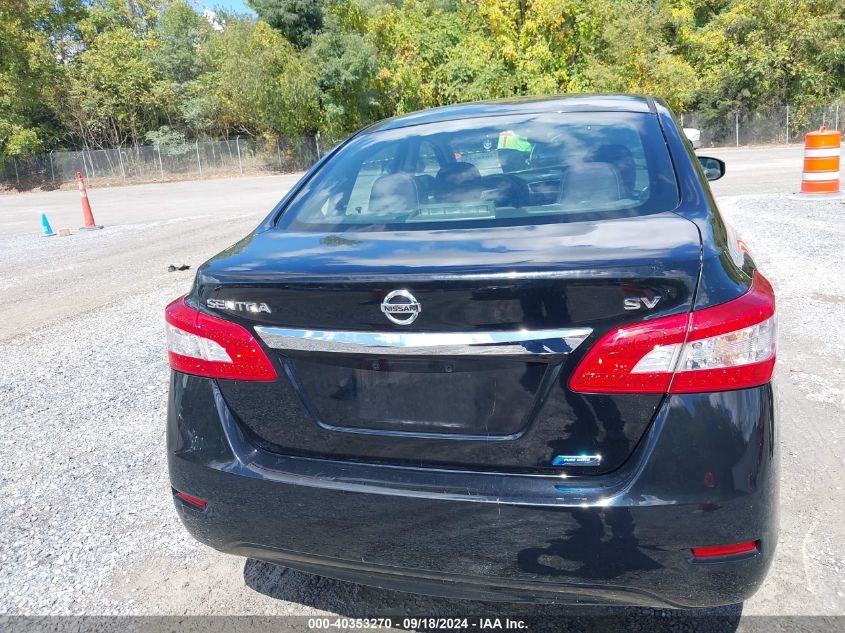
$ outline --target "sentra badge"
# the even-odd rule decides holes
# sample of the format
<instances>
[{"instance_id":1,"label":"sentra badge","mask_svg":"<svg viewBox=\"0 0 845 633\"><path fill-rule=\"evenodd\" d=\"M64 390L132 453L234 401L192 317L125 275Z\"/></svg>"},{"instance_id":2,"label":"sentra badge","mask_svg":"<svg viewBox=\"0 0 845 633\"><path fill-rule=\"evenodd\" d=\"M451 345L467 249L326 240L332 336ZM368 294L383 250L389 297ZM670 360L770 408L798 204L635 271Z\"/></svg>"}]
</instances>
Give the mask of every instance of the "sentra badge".
<instances>
[{"instance_id":1,"label":"sentra badge","mask_svg":"<svg viewBox=\"0 0 845 633\"><path fill-rule=\"evenodd\" d=\"M234 300L212 299L207 299L206 303L208 307L216 309L222 309L232 311L236 311L256 313L271 313L269 306L265 303L260 303Z\"/></svg>"}]
</instances>

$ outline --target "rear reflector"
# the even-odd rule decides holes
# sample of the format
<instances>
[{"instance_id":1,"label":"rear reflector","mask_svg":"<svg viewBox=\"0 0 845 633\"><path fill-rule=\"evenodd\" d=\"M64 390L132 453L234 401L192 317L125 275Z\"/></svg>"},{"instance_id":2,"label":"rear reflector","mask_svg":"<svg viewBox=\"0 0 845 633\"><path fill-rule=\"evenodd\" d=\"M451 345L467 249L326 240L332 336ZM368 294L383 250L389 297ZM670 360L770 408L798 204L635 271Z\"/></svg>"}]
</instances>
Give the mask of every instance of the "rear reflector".
<instances>
[{"instance_id":1,"label":"rear reflector","mask_svg":"<svg viewBox=\"0 0 845 633\"><path fill-rule=\"evenodd\" d=\"M166 307L166 334L169 363L173 369L184 373L211 378L256 381L271 381L276 379L277 375L272 363L250 332L240 325L203 313L189 306L180 297Z\"/></svg>"},{"instance_id":2,"label":"rear reflector","mask_svg":"<svg viewBox=\"0 0 845 633\"><path fill-rule=\"evenodd\" d=\"M189 495L188 494L174 489L175 496L179 498L189 504L200 509L205 509L208 505L208 503L200 498Z\"/></svg>"},{"instance_id":3,"label":"rear reflector","mask_svg":"<svg viewBox=\"0 0 845 633\"><path fill-rule=\"evenodd\" d=\"M708 558L726 556L737 554L752 552L757 550L759 545L759 541L753 541L728 545L692 548L691 550L694 556L698 558Z\"/></svg>"},{"instance_id":4,"label":"rear reflector","mask_svg":"<svg viewBox=\"0 0 845 633\"><path fill-rule=\"evenodd\" d=\"M776 355L776 332L775 299L771 284L755 270L749 291L737 299L703 310L651 320L618 328L606 334L590 349L573 374L569 384L572 391L588 393L687 393L720 391L746 388L764 384L771 379Z\"/></svg>"}]
</instances>

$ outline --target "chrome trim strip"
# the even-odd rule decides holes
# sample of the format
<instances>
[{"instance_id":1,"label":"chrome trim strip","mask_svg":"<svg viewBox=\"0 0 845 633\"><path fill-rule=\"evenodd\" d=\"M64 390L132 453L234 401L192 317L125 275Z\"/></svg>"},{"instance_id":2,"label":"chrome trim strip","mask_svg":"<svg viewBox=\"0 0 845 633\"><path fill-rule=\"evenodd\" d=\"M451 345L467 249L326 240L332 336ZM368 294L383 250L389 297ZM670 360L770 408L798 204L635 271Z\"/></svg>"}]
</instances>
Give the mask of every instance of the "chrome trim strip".
<instances>
[{"instance_id":1,"label":"chrome trim strip","mask_svg":"<svg viewBox=\"0 0 845 633\"><path fill-rule=\"evenodd\" d=\"M309 330L264 326L256 326L255 331L267 345L274 349L334 353L396 355L488 355L547 356L569 354L593 332L590 328L578 328L539 330L467 332L374 332Z\"/></svg>"},{"instance_id":2,"label":"chrome trim strip","mask_svg":"<svg viewBox=\"0 0 845 633\"><path fill-rule=\"evenodd\" d=\"M482 441L486 442L515 440L522 436L525 431L520 431L507 435L482 435L462 434L443 432L425 432L390 430L379 430L332 425L318 421L319 426L324 429L337 432L342 432L362 435L409 438L466 441Z\"/></svg>"}]
</instances>

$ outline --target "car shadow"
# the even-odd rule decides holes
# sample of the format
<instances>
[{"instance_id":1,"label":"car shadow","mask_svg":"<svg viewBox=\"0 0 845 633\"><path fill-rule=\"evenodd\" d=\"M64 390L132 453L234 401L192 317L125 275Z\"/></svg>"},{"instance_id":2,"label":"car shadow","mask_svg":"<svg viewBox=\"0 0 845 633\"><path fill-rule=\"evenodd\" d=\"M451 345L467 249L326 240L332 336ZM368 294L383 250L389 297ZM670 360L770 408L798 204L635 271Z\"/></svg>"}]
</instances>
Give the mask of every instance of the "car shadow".
<instances>
[{"instance_id":1,"label":"car shadow","mask_svg":"<svg viewBox=\"0 0 845 633\"><path fill-rule=\"evenodd\" d=\"M246 585L255 591L269 597L352 618L391 617L395 627L400 626L402 617L484 617L526 621L531 632L550 632L641 630L650 632L675 631L694 631L698 633L734 633L738 628L743 608L742 604L707 609L677 610L630 607L609 607L543 604L529 604L451 599L399 592L309 574L266 562L247 559L243 574Z\"/></svg>"}]
</instances>

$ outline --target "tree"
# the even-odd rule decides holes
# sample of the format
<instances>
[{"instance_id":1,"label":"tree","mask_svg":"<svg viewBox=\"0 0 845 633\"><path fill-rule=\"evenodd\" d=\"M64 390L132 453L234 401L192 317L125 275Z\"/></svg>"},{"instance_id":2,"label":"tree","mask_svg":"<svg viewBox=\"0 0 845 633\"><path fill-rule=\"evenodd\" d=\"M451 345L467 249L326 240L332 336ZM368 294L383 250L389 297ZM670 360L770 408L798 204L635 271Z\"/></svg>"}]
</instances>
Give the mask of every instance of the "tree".
<instances>
[{"instance_id":1,"label":"tree","mask_svg":"<svg viewBox=\"0 0 845 633\"><path fill-rule=\"evenodd\" d=\"M702 87L698 98L704 110L714 116L721 116L738 109L764 109L789 103L796 107L792 112L799 117L803 110L820 104L845 90L845 59L841 37L845 29L845 8L837 1L799 0L736 0L724 10L715 15L698 31L693 39L696 48L697 68L702 78Z\"/></svg>"},{"instance_id":2,"label":"tree","mask_svg":"<svg viewBox=\"0 0 845 633\"><path fill-rule=\"evenodd\" d=\"M271 139L280 134L294 136L321 131L331 142L376 119L423 108L498 97L585 91L650 93L664 98L678 112L695 107L715 124L738 111L762 111L791 104L790 119L803 125L815 107L845 97L845 6L841 0L249 0L260 18L219 12L211 22L193 9L192 0L0 0L0 160L60 147L103 147L171 138L244 134Z\"/></svg>"},{"instance_id":3,"label":"tree","mask_svg":"<svg viewBox=\"0 0 845 633\"><path fill-rule=\"evenodd\" d=\"M166 83L157 82L152 63L152 52L157 44L153 38L138 39L129 27L121 26L98 33L88 48L78 55L70 67L68 88L65 96L64 119L69 128L73 129L86 146L101 147L140 143L147 130L157 128L172 106L173 95Z\"/></svg>"},{"instance_id":4,"label":"tree","mask_svg":"<svg viewBox=\"0 0 845 633\"><path fill-rule=\"evenodd\" d=\"M208 21L193 10L186 0L175 0L162 12L158 27L158 36L159 44L154 52L153 59L157 74L161 77L180 84L184 84L197 78L202 68L198 51L211 35L212 28Z\"/></svg>"},{"instance_id":5,"label":"tree","mask_svg":"<svg viewBox=\"0 0 845 633\"><path fill-rule=\"evenodd\" d=\"M323 6L323 0L248 0L249 6L253 8L261 19L282 33L286 39L299 49L305 48L311 41L313 37L322 27L324 15Z\"/></svg>"},{"instance_id":6,"label":"tree","mask_svg":"<svg viewBox=\"0 0 845 633\"><path fill-rule=\"evenodd\" d=\"M134 34L137 39L143 39L155 30L160 13L170 0L89 0L90 6L79 22L79 27L82 33L84 45L90 44L100 34L115 29L122 28L127 29Z\"/></svg>"},{"instance_id":7,"label":"tree","mask_svg":"<svg viewBox=\"0 0 845 633\"><path fill-rule=\"evenodd\" d=\"M590 27L591 19L589 11L584 10L584 2L577 0L475 0L477 15L483 30L495 44L495 50L513 78L514 92L518 94L547 94L570 90L573 86L572 80L580 60L579 55L583 30Z\"/></svg>"},{"instance_id":8,"label":"tree","mask_svg":"<svg viewBox=\"0 0 845 633\"><path fill-rule=\"evenodd\" d=\"M0 3L0 164L10 156L21 156L33 153L55 143L65 135L58 115L55 95L64 78L64 66L59 62L68 58L78 36L75 29L75 21L85 12L80 0L6 0Z\"/></svg>"},{"instance_id":9,"label":"tree","mask_svg":"<svg viewBox=\"0 0 845 633\"><path fill-rule=\"evenodd\" d=\"M264 22L230 18L222 31L209 40L203 52L204 63L209 70L200 76L194 88L195 104L198 111L194 116L209 122L207 132L226 135L246 134L255 136L281 134L297 135L317 129L319 118L318 94L315 72L291 44Z\"/></svg>"},{"instance_id":10,"label":"tree","mask_svg":"<svg viewBox=\"0 0 845 633\"><path fill-rule=\"evenodd\" d=\"M378 80L386 108L391 113L403 113L423 108L470 100L476 100L514 94L514 81L496 50L496 43L485 34L479 21L473 17L475 8L467 6L456 10L444 9L434 3L409 0L400 7L391 7L375 19L371 27L375 44L379 50L380 66Z\"/></svg>"},{"instance_id":11,"label":"tree","mask_svg":"<svg viewBox=\"0 0 845 633\"><path fill-rule=\"evenodd\" d=\"M601 11L599 38L592 51L586 55L580 88L600 92L619 92L649 94L662 98L676 111L683 112L694 99L699 82L696 72L688 62L676 53L671 39L666 39L672 15L646 0L625 0L606 4L602 7L597 3L593 6L596 11Z\"/></svg>"},{"instance_id":12,"label":"tree","mask_svg":"<svg viewBox=\"0 0 845 633\"><path fill-rule=\"evenodd\" d=\"M331 16L326 29L315 37L310 53L311 63L316 66L324 118L324 131L332 140L336 140L378 117L380 102L375 81L379 70L377 50L368 37L355 32L344 31L339 25L338 20Z\"/></svg>"}]
</instances>

